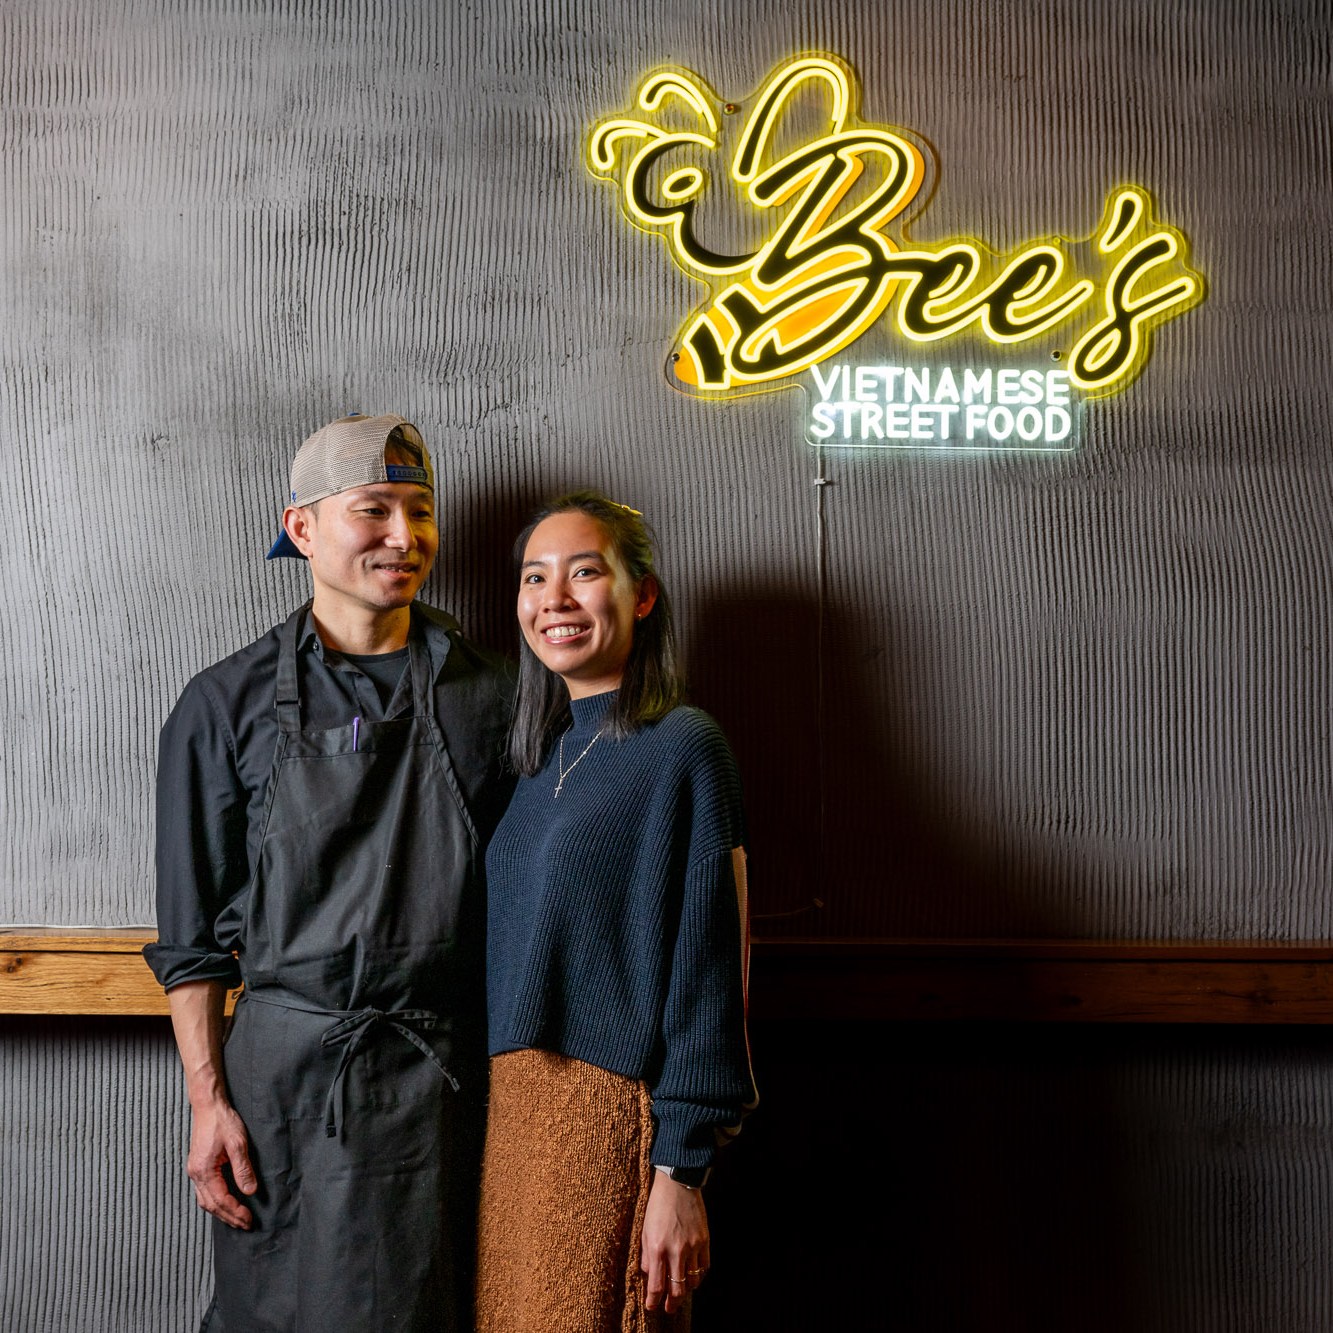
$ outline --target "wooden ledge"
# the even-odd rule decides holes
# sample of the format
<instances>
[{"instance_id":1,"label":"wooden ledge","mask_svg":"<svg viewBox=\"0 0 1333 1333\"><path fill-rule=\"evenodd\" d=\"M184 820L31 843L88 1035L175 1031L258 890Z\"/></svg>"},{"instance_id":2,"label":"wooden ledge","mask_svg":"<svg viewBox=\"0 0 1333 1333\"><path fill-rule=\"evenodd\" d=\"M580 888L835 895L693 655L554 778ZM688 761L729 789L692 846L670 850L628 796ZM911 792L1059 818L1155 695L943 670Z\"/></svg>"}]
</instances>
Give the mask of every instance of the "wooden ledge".
<instances>
[{"instance_id":1,"label":"wooden ledge","mask_svg":"<svg viewBox=\"0 0 1333 1333\"><path fill-rule=\"evenodd\" d=\"M140 954L144 945L156 939L156 931L144 929L18 929L0 929L0 1013L14 1014L137 1015L167 1015L167 999Z\"/></svg>"},{"instance_id":2,"label":"wooden ledge","mask_svg":"<svg viewBox=\"0 0 1333 1333\"><path fill-rule=\"evenodd\" d=\"M753 1021L823 1020L1162 1023L1318 1024L1333 1021L1333 942L1062 940L1040 939L811 939L756 939L753 948L751 1014ZM75 930L0 929L0 1014L166 1015L166 999L139 953L156 935L145 929Z\"/></svg>"},{"instance_id":3,"label":"wooden ledge","mask_svg":"<svg viewBox=\"0 0 1333 1333\"><path fill-rule=\"evenodd\" d=\"M1190 962L1203 960L1242 962L1273 960L1333 963L1333 940L1255 941L1016 938L962 938L797 937L791 938L756 938L753 942L753 955L766 958L921 959L999 959Z\"/></svg>"},{"instance_id":4,"label":"wooden ledge","mask_svg":"<svg viewBox=\"0 0 1333 1333\"><path fill-rule=\"evenodd\" d=\"M834 1020L1265 1024L1318 1024L1333 1021L1333 942L1063 940L1029 939L1000 940L795 939L756 941L753 952L751 1015L756 1019L794 1020L801 1017Z\"/></svg>"},{"instance_id":5,"label":"wooden ledge","mask_svg":"<svg viewBox=\"0 0 1333 1333\"><path fill-rule=\"evenodd\" d=\"M168 1000L142 957L143 946L156 940L156 931L148 928L79 929L57 928L0 928L0 1014L168 1016ZM227 996L228 1011L233 1006L238 989Z\"/></svg>"}]
</instances>

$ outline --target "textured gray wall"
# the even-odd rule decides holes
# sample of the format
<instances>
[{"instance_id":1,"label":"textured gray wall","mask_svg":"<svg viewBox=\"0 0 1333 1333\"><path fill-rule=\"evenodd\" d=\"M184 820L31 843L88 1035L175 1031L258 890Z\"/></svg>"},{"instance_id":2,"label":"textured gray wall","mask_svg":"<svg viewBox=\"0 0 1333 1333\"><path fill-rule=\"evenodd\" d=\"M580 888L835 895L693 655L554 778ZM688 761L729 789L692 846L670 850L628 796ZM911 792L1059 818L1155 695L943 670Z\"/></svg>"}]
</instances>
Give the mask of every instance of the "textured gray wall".
<instances>
[{"instance_id":1,"label":"textured gray wall","mask_svg":"<svg viewBox=\"0 0 1333 1333\"><path fill-rule=\"evenodd\" d=\"M0 1327L9 1333L163 1333L196 1329L212 1285L203 1214L196 1210L183 1168L188 1142L188 1109L168 1023L156 1020L0 1019L0 1237Z\"/></svg>"},{"instance_id":2,"label":"textured gray wall","mask_svg":"<svg viewBox=\"0 0 1333 1333\"><path fill-rule=\"evenodd\" d=\"M343 410L399 410L419 422L441 452L447 522L434 595L493 643L509 640L503 558L520 513L542 493L590 481L647 511L661 533L698 692L735 738L752 809L756 907L768 932L1304 937L1327 935L1331 865L1329 348L1333 22L1327 4L957 0L453 5L177 0L8 0L0 9L0 415L10 539L0 549L5 643L0 921L120 925L151 920L151 788L156 728L189 674L268 626L302 595L300 570L264 566L292 445ZM661 363L699 291L584 172L579 154L590 122L626 105L641 73L667 60L694 67L722 94L744 99L778 60L807 47L840 52L864 77L866 118L913 129L935 148L939 185L915 235L975 234L1002 248L1051 232L1086 236L1114 185L1141 182L1190 239L1209 299L1163 331L1145 374L1124 394L1088 407L1081 451L1063 458L824 454L824 528L794 391L701 405L667 388ZM31 1213L0 1191L0 1307L14 1328L161 1328L199 1289L198 1229L181 1186L127 1170L123 1196L88 1192L65 1128L70 1107L96 1104L105 1118L104 1166L180 1143L181 1109L169 1047L146 1032L21 1023L4 1030L4 1152L36 1175ZM1288 1110L1326 1102L1323 1086L1272 1108L1267 1146L1293 1206L1329 1216L1327 1182L1285 1152ZM1256 1314L1285 1275L1229 1268L1228 1317L1191 1326L1273 1328ZM115 1222L124 1209L163 1247L141 1268ZM1203 1113L1213 1085L1183 1063L1182 1119ZM1234 1096L1248 1108L1254 1068L1241 1062Z\"/></svg>"},{"instance_id":3,"label":"textured gray wall","mask_svg":"<svg viewBox=\"0 0 1333 1333\"><path fill-rule=\"evenodd\" d=\"M734 733L752 793L760 913L828 904L793 920L801 931L1288 936L1326 933L1330 869L1329 410L1330 19L1325 5L1085 4L525 5L108 5L12 0L2 11L5 431L12 538L1 554L7 640L26 649L5 664L8 749L0 920L121 924L150 920L150 795L155 729L188 674L278 619L301 592L301 571L263 565L293 443L337 412L393 408L417 418L445 455L447 532L434 592L488 637L506 641L502 555L519 514L533 497L575 481L596 480L656 520L682 607L698 691ZM1190 239L1210 297L1162 331L1145 374L1126 393L1088 406L1081 452L1059 458L825 454L825 586L819 580L814 452L800 441L797 391L701 405L669 390L660 369L678 326L702 294L580 165L592 120L625 107L648 66L676 59L743 99L778 60L807 45L841 51L864 76L865 115L929 137L939 161L939 186L913 235L974 233L1003 248L1048 233L1089 234L1112 187L1137 180Z\"/></svg>"}]
</instances>

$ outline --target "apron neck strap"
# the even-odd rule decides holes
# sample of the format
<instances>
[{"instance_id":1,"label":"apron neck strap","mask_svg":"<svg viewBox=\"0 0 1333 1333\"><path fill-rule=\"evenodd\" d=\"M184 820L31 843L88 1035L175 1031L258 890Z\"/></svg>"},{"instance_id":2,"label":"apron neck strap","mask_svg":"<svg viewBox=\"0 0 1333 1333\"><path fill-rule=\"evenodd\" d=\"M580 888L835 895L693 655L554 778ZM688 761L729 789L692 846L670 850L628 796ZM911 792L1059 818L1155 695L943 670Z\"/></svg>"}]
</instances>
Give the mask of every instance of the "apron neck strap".
<instances>
[{"instance_id":1,"label":"apron neck strap","mask_svg":"<svg viewBox=\"0 0 1333 1333\"><path fill-rule=\"evenodd\" d=\"M434 716L434 702L430 653L424 634L415 632L415 625L409 632L408 643L413 702L413 716L419 718Z\"/></svg>"},{"instance_id":2,"label":"apron neck strap","mask_svg":"<svg viewBox=\"0 0 1333 1333\"><path fill-rule=\"evenodd\" d=\"M297 643L298 631L311 604L309 602L292 614L283 625L280 635L276 682L276 709L280 730L284 733L294 734L300 732L300 696L297 665Z\"/></svg>"}]
</instances>

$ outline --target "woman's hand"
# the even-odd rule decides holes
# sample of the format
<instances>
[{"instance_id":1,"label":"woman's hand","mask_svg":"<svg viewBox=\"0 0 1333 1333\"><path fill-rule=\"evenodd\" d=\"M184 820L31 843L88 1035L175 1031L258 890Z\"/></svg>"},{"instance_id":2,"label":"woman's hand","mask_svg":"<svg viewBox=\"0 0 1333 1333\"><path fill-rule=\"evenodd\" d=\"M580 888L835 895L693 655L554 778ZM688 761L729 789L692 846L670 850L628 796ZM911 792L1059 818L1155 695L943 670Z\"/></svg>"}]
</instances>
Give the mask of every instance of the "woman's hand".
<instances>
[{"instance_id":1,"label":"woman's hand","mask_svg":"<svg viewBox=\"0 0 1333 1333\"><path fill-rule=\"evenodd\" d=\"M661 1305L671 1314L682 1305L687 1294L698 1286L710 1264L708 1223L701 1191L684 1187L657 1169L651 1188L643 1228L640 1266L646 1277L645 1308L654 1309Z\"/></svg>"}]
</instances>

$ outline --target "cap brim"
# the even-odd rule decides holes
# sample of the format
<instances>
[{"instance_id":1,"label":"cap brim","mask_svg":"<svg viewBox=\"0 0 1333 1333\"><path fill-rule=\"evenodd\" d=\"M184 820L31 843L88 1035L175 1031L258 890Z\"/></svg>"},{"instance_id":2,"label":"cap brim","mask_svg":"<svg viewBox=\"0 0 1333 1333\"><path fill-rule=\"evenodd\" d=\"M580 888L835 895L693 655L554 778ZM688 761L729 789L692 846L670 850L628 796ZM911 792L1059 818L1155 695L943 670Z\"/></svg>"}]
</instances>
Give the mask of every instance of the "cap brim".
<instances>
[{"instance_id":1,"label":"cap brim","mask_svg":"<svg viewBox=\"0 0 1333 1333\"><path fill-rule=\"evenodd\" d=\"M266 559L271 560L277 558L294 558L305 559L303 555L291 540L284 528L266 555Z\"/></svg>"}]
</instances>

